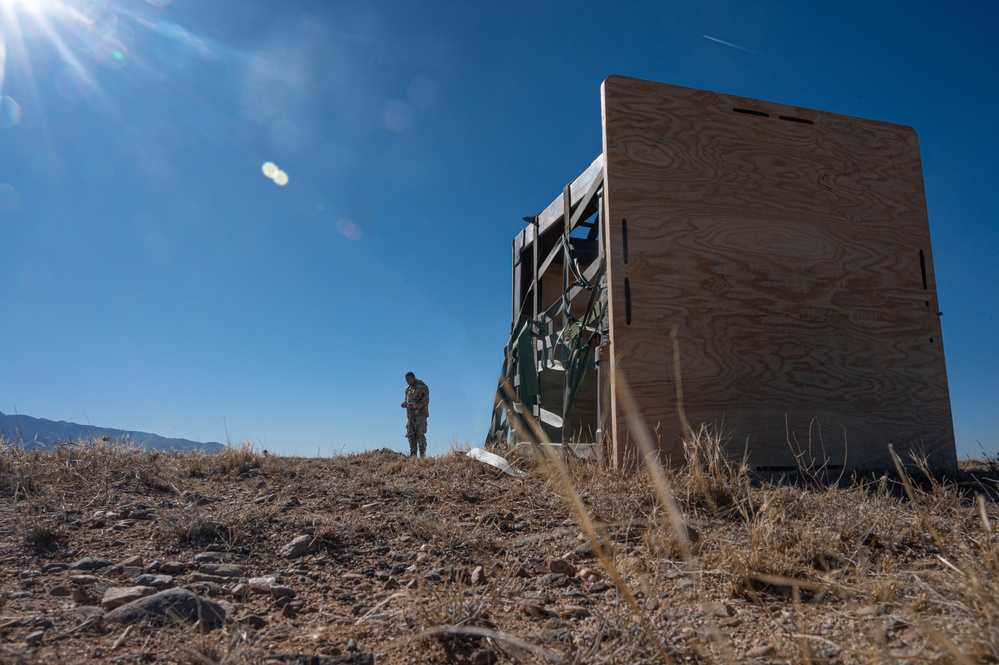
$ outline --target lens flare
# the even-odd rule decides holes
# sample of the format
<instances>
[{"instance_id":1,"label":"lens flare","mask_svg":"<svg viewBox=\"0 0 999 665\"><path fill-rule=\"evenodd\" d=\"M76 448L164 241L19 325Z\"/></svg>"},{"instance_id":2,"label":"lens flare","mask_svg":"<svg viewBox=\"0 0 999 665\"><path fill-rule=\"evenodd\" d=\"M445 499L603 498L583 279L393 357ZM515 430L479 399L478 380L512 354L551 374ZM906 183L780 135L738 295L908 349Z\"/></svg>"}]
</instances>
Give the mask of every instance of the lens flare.
<instances>
[{"instance_id":1,"label":"lens flare","mask_svg":"<svg viewBox=\"0 0 999 665\"><path fill-rule=\"evenodd\" d=\"M275 182L278 186L284 186L288 184L289 180L288 175L274 163L268 161L263 164L261 169L264 175Z\"/></svg>"},{"instance_id":2,"label":"lens flare","mask_svg":"<svg viewBox=\"0 0 999 665\"><path fill-rule=\"evenodd\" d=\"M0 96L0 128L10 129L16 126L20 123L22 115L21 108L17 101L11 97L7 96Z\"/></svg>"}]
</instances>

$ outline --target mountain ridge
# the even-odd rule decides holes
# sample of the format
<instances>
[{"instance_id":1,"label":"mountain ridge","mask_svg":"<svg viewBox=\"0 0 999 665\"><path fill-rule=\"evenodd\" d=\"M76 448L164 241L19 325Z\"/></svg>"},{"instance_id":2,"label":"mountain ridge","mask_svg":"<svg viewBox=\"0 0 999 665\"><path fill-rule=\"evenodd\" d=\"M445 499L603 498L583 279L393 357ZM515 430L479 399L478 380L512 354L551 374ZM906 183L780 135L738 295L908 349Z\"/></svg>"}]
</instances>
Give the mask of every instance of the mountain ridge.
<instances>
[{"instance_id":1,"label":"mountain ridge","mask_svg":"<svg viewBox=\"0 0 999 665\"><path fill-rule=\"evenodd\" d=\"M0 411L0 438L9 443L15 442L24 444L27 448L50 448L60 443L86 441L108 438L121 443L131 443L144 449L183 451L201 450L207 452L217 452L225 447L219 442L199 442L181 438L169 438L154 433L86 425L65 421L56 421L19 414L10 416Z\"/></svg>"}]
</instances>

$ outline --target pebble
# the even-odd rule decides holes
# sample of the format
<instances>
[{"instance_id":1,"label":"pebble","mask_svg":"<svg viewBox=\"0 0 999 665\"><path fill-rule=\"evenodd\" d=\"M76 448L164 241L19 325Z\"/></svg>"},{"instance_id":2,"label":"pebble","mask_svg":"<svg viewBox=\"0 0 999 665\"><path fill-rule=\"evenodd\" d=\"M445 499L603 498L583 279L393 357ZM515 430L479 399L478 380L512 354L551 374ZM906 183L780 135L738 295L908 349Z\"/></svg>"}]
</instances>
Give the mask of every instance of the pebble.
<instances>
[{"instance_id":1,"label":"pebble","mask_svg":"<svg viewBox=\"0 0 999 665\"><path fill-rule=\"evenodd\" d=\"M60 585L54 587L49 590L49 595L56 597L67 597L72 595L72 590L65 586Z\"/></svg>"},{"instance_id":2,"label":"pebble","mask_svg":"<svg viewBox=\"0 0 999 665\"><path fill-rule=\"evenodd\" d=\"M562 574L570 576L575 576L579 569L571 562L563 558L556 558L558 559L553 559L548 562L548 568L551 573L558 574Z\"/></svg>"},{"instance_id":3,"label":"pebble","mask_svg":"<svg viewBox=\"0 0 999 665\"><path fill-rule=\"evenodd\" d=\"M154 595L157 591L150 587L136 586L131 587L113 587L105 591L101 600L101 606L106 610L111 610L148 596Z\"/></svg>"},{"instance_id":4,"label":"pebble","mask_svg":"<svg viewBox=\"0 0 999 665\"><path fill-rule=\"evenodd\" d=\"M231 591L231 595L235 598L242 601L246 599L250 594L251 589L249 585L245 583L240 583L233 587Z\"/></svg>"},{"instance_id":5,"label":"pebble","mask_svg":"<svg viewBox=\"0 0 999 665\"><path fill-rule=\"evenodd\" d=\"M592 594L603 593L613 588L613 585L606 582L596 582L587 587L586 592Z\"/></svg>"},{"instance_id":6,"label":"pebble","mask_svg":"<svg viewBox=\"0 0 999 665\"><path fill-rule=\"evenodd\" d=\"M550 573L543 576L538 580L540 585L550 587L564 587L571 584L571 580L567 575L558 573Z\"/></svg>"},{"instance_id":7,"label":"pebble","mask_svg":"<svg viewBox=\"0 0 999 665\"><path fill-rule=\"evenodd\" d=\"M283 558L288 559L300 558L313 550L315 541L313 537L308 535L300 535L280 549L279 555Z\"/></svg>"},{"instance_id":8,"label":"pebble","mask_svg":"<svg viewBox=\"0 0 999 665\"><path fill-rule=\"evenodd\" d=\"M74 570L89 571L107 567L112 565L110 561L108 561L90 556L87 556L77 561L70 565L70 569Z\"/></svg>"},{"instance_id":9,"label":"pebble","mask_svg":"<svg viewBox=\"0 0 999 665\"><path fill-rule=\"evenodd\" d=\"M701 604L700 609L703 614L722 618L727 617L731 617L735 615L735 610L730 606L723 602L712 601L708 601Z\"/></svg>"},{"instance_id":10,"label":"pebble","mask_svg":"<svg viewBox=\"0 0 999 665\"><path fill-rule=\"evenodd\" d=\"M273 583L270 588L270 594L274 597L279 598L283 597L294 598L297 596L296 592L290 587Z\"/></svg>"},{"instance_id":11,"label":"pebble","mask_svg":"<svg viewBox=\"0 0 999 665\"><path fill-rule=\"evenodd\" d=\"M113 623L132 624L142 622L162 623L180 618L193 623L200 619L206 626L220 625L225 619L225 611L218 603L197 595L188 589L170 589L123 605L107 613L104 619Z\"/></svg>"},{"instance_id":12,"label":"pebble","mask_svg":"<svg viewBox=\"0 0 999 665\"><path fill-rule=\"evenodd\" d=\"M858 609L854 612L854 616L859 618L880 616L888 613L888 606L884 604L874 604L865 606Z\"/></svg>"},{"instance_id":13,"label":"pebble","mask_svg":"<svg viewBox=\"0 0 999 665\"><path fill-rule=\"evenodd\" d=\"M161 564L159 568L159 572L170 575L177 575L187 571L187 565L178 561L168 561Z\"/></svg>"},{"instance_id":14,"label":"pebble","mask_svg":"<svg viewBox=\"0 0 999 665\"><path fill-rule=\"evenodd\" d=\"M164 589L173 586L173 576L162 574L158 575L148 574L144 574L135 578L134 581L137 586L153 587L159 589Z\"/></svg>"},{"instance_id":15,"label":"pebble","mask_svg":"<svg viewBox=\"0 0 999 665\"><path fill-rule=\"evenodd\" d=\"M196 554L192 559L197 563L223 563L223 558L222 554L218 552L207 551Z\"/></svg>"},{"instance_id":16,"label":"pebble","mask_svg":"<svg viewBox=\"0 0 999 665\"><path fill-rule=\"evenodd\" d=\"M471 574L471 583L475 586L479 586L486 585L488 582L483 566L478 566L474 568Z\"/></svg>"},{"instance_id":17,"label":"pebble","mask_svg":"<svg viewBox=\"0 0 999 665\"><path fill-rule=\"evenodd\" d=\"M95 584L99 581L99 577L92 575L71 575L69 578L70 582L78 586L86 585Z\"/></svg>"},{"instance_id":18,"label":"pebble","mask_svg":"<svg viewBox=\"0 0 999 665\"><path fill-rule=\"evenodd\" d=\"M199 566L199 572L201 573L218 577L238 578L246 575L246 568L240 565L220 563L209 563Z\"/></svg>"},{"instance_id":19,"label":"pebble","mask_svg":"<svg viewBox=\"0 0 999 665\"><path fill-rule=\"evenodd\" d=\"M749 650L746 655L750 658L763 658L772 656L776 654L776 649L771 645L762 645Z\"/></svg>"},{"instance_id":20,"label":"pebble","mask_svg":"<svg viewBox=\"0 0 999 665\"><path fill-rule=\"evenodd\" d=\"M285 605L282 609L282 616L289 618L295 618L304 608L305 604L303 600L292 600Z\"/></svg>"},{"instance_id":21,"label":"pebble","mask_svg":"<svg viewBox=\"0 0 999 665\"><path fill-rule=\"evenodd\" d=\"M255 630L260 630L268 626L268 620L260 616L253 614L246 615L236 620L237 624L248 627Z\"/></svg>"},{"instance_id":22,"label":"pebble","mask_svg":"<svg viewBox=\"0 0 999 665\"><path fill-rule=\"evenodd\" d=\"M279 582L278 576L261 576L248 579L248 585L253 592L260 593L270 593L271 587Z\"/></svg>"},{"instance_id":23,"label":"pebble","mask_svg":"<svg viewBox=\"0 0 999 665\"><path fill-rule=\"evenodd\" d=\"M130 567L137 567L144 568L144 561L142 557L138 555L127 558L128 559L122 560L121 565L127 568Z\"/></svg>"},{"instance_id":24,"label":"pebble","mask_svg":"<svg viewBox=\"0 0 999 665\"><path fill-rule=\"evenodd\" d=\"M591 611L584 607L573 605L563 607L559 614L562 619L584 618L591 616Z\"/></svg>"}]
</instances>

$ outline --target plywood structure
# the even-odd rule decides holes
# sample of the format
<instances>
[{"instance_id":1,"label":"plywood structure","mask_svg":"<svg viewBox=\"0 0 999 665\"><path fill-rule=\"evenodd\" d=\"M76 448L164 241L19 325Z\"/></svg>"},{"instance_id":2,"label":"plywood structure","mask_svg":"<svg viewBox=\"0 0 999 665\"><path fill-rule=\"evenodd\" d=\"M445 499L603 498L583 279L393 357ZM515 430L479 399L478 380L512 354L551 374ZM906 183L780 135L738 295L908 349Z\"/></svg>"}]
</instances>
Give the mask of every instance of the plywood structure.
<instances>
[{"instance_id":1,"label":"plywood structure","mask_svg":"<svg viewBox=\"0 0 999 665\"><path fill-rule=\"evenodd\" d=\"M565 330L588 331L595 374L588 379L590 404L582 417L590 431L601 430L615 460L622 461L636 443L626 421L626 409L637 409L645 424L656 431L662 455L673 464L683 464L683 416L695 428L703 423L722 431L732 454L747 452L750 463L760 467L793 467L800 463L851 468L890 468L889 443L903 456L924 452L936 469L954 468L956 459L935 280L917 136L909 127L612 75L602 84L603 154L514 241L514 325L523 311L549 326L554 346L570 338ZM553 278L537 273L547 260L548 269L561 262L564 292L571 291L573 273L586 270L602 283L576 279L577 292L594 295L600 320L569 299L553 309L539 296ZM574 258L571 239L598 243L588 260ZM563 437L582 436L583 429L562 422ZM635 400L626 404L620 389L625 383Z\"/></svg>"}]
</instances>

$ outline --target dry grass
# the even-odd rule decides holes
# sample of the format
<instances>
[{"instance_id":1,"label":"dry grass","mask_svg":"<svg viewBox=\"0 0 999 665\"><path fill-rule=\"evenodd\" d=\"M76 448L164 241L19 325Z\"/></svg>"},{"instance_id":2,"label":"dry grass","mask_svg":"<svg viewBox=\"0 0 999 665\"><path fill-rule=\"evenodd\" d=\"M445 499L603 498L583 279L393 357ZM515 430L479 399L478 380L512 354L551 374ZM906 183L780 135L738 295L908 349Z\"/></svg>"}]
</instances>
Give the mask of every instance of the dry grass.
<instances>
[{"instance_id":1,"label":"dry grass","mask_svg":"<svg viewBox=\"0 0 999 665\"><path fill-rule=\"evenodd\" d=\"M743 462L726 456L719 433L701 428L686 441L687 468L681 472L650 461L627 473L544 453L503 451L528 477L516 481L457 452L422 462L384 451L313 460L269 456L246 444L215 455L150 453L101 441L34 452L0 441L0 521L5 599L0 637L2 662L97 662L112 654L127 661L145 649L161 661L199 663L343 662L369 651L381 662L503 663L780 662L792 663L999 662L999 547L995 468L986 460L955 480L894 474L841 479L810 472L804 483L754 477ZM260 574L306 567L319 583L299 590L308 610L288 619L259 599L237 602L236 613L268 616L268 628L255 632L235 623L205 635L178 625L126 635L58 624L40 646L25 645L32 616L61 616L68 604L44 592L55 583L28 571L86 554L123 557L138 550L183 560L206 548L228 553ZM314 537L314 552L295 564L277 558L278 547L303 532ZM549 565L567 555L593 575L589 579L546 577ZM156 511L152 521L126 519L144 506ZM482 566L486 582L473 586L471 572Z\"/></svg>"}]
</instances>

